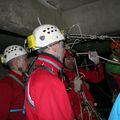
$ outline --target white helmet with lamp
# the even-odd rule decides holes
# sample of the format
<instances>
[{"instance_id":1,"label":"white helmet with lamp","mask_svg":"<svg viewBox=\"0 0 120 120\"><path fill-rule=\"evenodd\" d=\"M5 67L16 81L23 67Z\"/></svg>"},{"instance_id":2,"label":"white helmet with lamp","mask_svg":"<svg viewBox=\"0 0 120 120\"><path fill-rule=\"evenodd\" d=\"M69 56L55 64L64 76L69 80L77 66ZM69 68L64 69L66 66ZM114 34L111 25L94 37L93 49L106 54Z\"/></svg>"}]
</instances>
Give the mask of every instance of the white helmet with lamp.
<instances>
[{"instance_id":1,"label":"white helmet with lamp","mask_svg":"<svg viewBox=\"0 0 120 120\"><path fill-rule=\"evenodd\" d=\"M27 54L26 50L21 46L17 45L10 45L12 46L8 46L4 51L3 55L1 57L1 62L5 64L14 58Z\"/></svg>"},{"instance_id":2,"label":"white helmet with lamp","mask_svg":"<svg viewBox=\"0 0 120 120\"><path fill-rule=\"evenodd\" d=\"M30 48L35 50L38 49L47 47L47 46L55 43L65 39L63 35L57 27L53 25L47 24L43 25L42 25L38 27L34 30L32 35L28 36L27 41L29 49Z\"/></svg>"}]
</instances>

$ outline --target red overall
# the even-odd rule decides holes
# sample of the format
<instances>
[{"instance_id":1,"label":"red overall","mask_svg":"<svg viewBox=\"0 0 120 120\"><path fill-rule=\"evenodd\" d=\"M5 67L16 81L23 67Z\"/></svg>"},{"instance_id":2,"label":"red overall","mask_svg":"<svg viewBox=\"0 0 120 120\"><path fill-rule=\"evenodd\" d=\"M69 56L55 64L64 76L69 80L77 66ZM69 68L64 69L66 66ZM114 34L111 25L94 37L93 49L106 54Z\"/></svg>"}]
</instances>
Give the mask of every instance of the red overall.
<instances>
[{"instance_id":1,"label":"red overall","mask_svg":"<svg viewBox=\"0 0 120 120\"><path fill-rule=\"evenodd\" d=\"M74 90L74 84L73 82L76 76L77 76L76 71L70 71L66 70L63 72L65 72L70 81L72 88L72 90L68 91L68 94L70 99L74 114L77 118L79 120L83 119L84 120L89 120L89 115L85 108L83 104L83 95L82 95L80 91L80 93L76 93ZM86 69L82 68L79 69L79 72L84 74L85 77L83 78L85 81L94 82L92 83L97 83L101 81L101 79L102 81L104 76L103 72L103 68L101 64L99 67L99 74L98 71L97 72L96 68L92 71L87 71ZM93 109L94 107L95 109L94 100L89 91L89 90L84 82L83 81L82 87L82 91L85 91L82 93L84 93L86 98L90 103L93 107ZM95 120L94 115L92 115L92 120ZM66 86L66 83L65 84Z\"/></svg>"},{"instance_id":2,"label":"red overall","mask_svg":"<svg viewBox=\"0 0 120 120\"><path fill-rule=\"evenodd\" d=\"M63 83L62 82L58 77L58 70L59 72L62 67L62 64L56 59L50 55L46 54L40 54L36 62L36 67L39 66L30 76L26 92L26 111L28 120L73 120L73 114L69 100L66 90ZM39 68L41 66L44 68Z\"/></svg>"},{"instance_id":3,"label":"red overall","mask_svg":"<svg viewBox=\"0 0 120 120\"><path fill-rule=\"evenodd\" d=\"M22 110L18 112L10 112L10 110L21 109L23 108L25 93L25 91L21 85L11 77L10 76L6 76L4 79L0 80L0 120L25 120L25 116L22 114ZM16 73L12 71L10 71L9 74L11 74L15 76L17 78L22 82L24 81L24 76L21 76Z\"/></svg>"}]
</instances>

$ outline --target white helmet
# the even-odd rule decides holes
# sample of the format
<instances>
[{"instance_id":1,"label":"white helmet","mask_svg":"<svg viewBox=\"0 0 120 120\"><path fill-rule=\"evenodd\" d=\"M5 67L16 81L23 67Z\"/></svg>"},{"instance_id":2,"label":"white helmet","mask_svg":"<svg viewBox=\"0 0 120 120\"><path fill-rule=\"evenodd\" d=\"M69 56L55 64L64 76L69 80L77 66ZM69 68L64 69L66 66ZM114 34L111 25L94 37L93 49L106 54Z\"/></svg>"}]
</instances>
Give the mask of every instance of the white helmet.
<instances>
[{"instance_id":1,"label":"white helmet","mask_svg":"<svg viewBox=\"0 0 120 120\"><path fill-rule=\"evenodd\" d=\"M53 43L58 42L65 39L63 35L57 27L53 25L45 24L47 25L42 25L38 27L33 31L33 35L29 36L28 39L28 47L31 48L35 49L38 48L42 48L47 46Z\"/></svg>"},{"instance_id":2,"label":"white helmet","mask_svg":"<svg viewBox=\"0 0 120 120\"><path fill-rule=\"evenodd\" d=\"M17 56L21 56L27 54L27 53L24 48L18 45L12 45L8 47L4 50L4 52L2 58L2 60L1 61L6 64L6 63L14 58L19 57Z\"/></svg>"}]
</instances>

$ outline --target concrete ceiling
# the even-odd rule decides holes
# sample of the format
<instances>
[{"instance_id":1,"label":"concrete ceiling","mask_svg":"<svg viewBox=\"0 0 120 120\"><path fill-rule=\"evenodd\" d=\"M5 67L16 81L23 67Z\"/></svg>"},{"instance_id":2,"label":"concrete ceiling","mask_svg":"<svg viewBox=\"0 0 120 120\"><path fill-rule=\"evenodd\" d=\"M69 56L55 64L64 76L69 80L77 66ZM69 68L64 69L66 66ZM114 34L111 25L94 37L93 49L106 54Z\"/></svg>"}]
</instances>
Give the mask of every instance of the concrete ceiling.
<instances>
[{"instance_id":1,"label":"concrete ceiling","mask_svg":"<svg viewBox=\"0 0 120 120\"><path fill-rule=\"evenodd\" d=\"M59 9L63 11L70 10L68 9L73 9L78 7L94 2L99 0L37 0L40 2L44 5L50 7L51 5L51 8L55 9Z\"/></svg>"},{"instance_id":2,"label":"concrete ceiling","mask_svg":"<svg viewBox=\"0 0 120 120\"><path fill-rule=\"evenodd\" d=\"M120 0L11 0L13 1L7 0L0 0L0 29L8 31L22 35L27 36L27 35L32 33L33 29L39 25L38 18L39 18L42 24L47 24L45 23L53 24L57 25L60 29L69 29L72 25L77 24L79 24L83 33L86 34L99 34L112 32L120 30L120 15L119 17L118 12L120 9Z\"/></svg>"},{"instance_id":3,"label":"concrete ceiling","mask_svg":"<svg viewBox=\"0 0 120 120\"><path fill-rule=\"evenodd\" d=\"M84 5L92 3L99 0L11 0L13 1L7 0L0 0L0 29L8 31L22 35L26 35L25 36L32 33L32 31L35 27L39 25L38 20L39 17L42 24L47 23L54 24L61 28L61 29L64 28L64 23L62 15L64 11L69 11L69 10L77 8Z\"/></svg>"}]
</instances>

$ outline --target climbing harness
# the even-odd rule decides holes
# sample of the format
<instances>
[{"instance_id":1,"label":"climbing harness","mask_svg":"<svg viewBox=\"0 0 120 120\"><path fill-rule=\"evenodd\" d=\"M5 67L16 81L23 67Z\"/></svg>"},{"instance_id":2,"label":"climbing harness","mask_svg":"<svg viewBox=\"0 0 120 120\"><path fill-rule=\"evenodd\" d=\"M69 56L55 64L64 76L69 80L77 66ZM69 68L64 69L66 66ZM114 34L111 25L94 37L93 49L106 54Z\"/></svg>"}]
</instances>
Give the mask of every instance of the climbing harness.
<instances>
[{"instance_id":1,"label":"climbing harness","mask_svg":"<svg viewBox=\"0 0 120 120\"><path fill-rule=\"evenodd\" d=\"M49 63L59 70L61 69L58 65L51 61L45 58L38 57L38 60L41 60L45 62Z\"/></svg>"},{"instance_id":2,"label":"climbing harness","mask_svg":"<svg viewBox=\"0 0 120 120\"><path fill-rule=\"evenodd\" d=\"M85 95L84 91L81 91L81 93L83 100L83 104L87 110L89 115L89 120L92 120L92 113L95 115L96 119L97 120L102 120L101 116L98 114L96 110L95 110L87 99Z\"/></svg>"},{"instance_id":3,"label":"climbing harness","mask_svg":"<svg viewBox=\"0 0 120 120\"><path fill-rule=\"evenodd\" d=\"M12 74L8 73L8 77L9 76L12 78L23 87L24 91L25 89L25 85L16 77Z\"/></svg>"},{"instance_id":4,"label":"climbing harness","mask_svg":"<svg viewBox=\"0 0 120 120\"><path fill-rule=\"evenodd\" d=\"M41 66L37 66L36 69L38 68L46 70L52 74L54 75L54 73L49 67L42 65Z\"/></svg>"},{"instance_id":5,"label":"climbing harness","mask_svg":"<svg viewBox=\"0 0 120 120\"><path fill-rule=\"evenodd\" d=\"M35 108L35 106L34 102L31 97L29 92L29 88L30 80L27 87L28 87L28 102L32 108Z\"/></svg>"},{"instance_id":6,"label":"climbing harness","mask_svg":"<svg viewBox=\"0 0 120 120\"><path fill-rule=\"evenodd\" d=\"M32 108L35 108L35 106L34 102L31 97L30 94L29 90L30 91L29 89L30 79L27 87L28 87L28 102ZM46 70L50 73L54 75L54 73L49 67L42 65L38 66L34 69L36 70L37 69L41 69Z\"/></svg>"},{"instance_id":7,"label":"climbing harness","mask_svg":"<svg viewBox=\"0 0 120 120\"><path fill-rule=\"evenodd\" d=\"M85 75L82 73L80 72L79 74L77 63L75 58L74 62L75 60L75 64L77 76L79 76L81 81L83 82L80 84L80 93L78 93L82 96L83 106L84 104L87 111L88 111L89 119L90 120L92 120L92 112L94 114L97 120L102 120L101 116L97 113L97 112L91 105L87 99L83 89L82 87L83 86L81 85L86 83L83 78L85 78ZM82 112L82 106L80 103L80 108ZM83 119L83 116L81 116L81 119ZM82 115L82 114L81 113L81 115Z\"/></svg>"}]
</instances>

